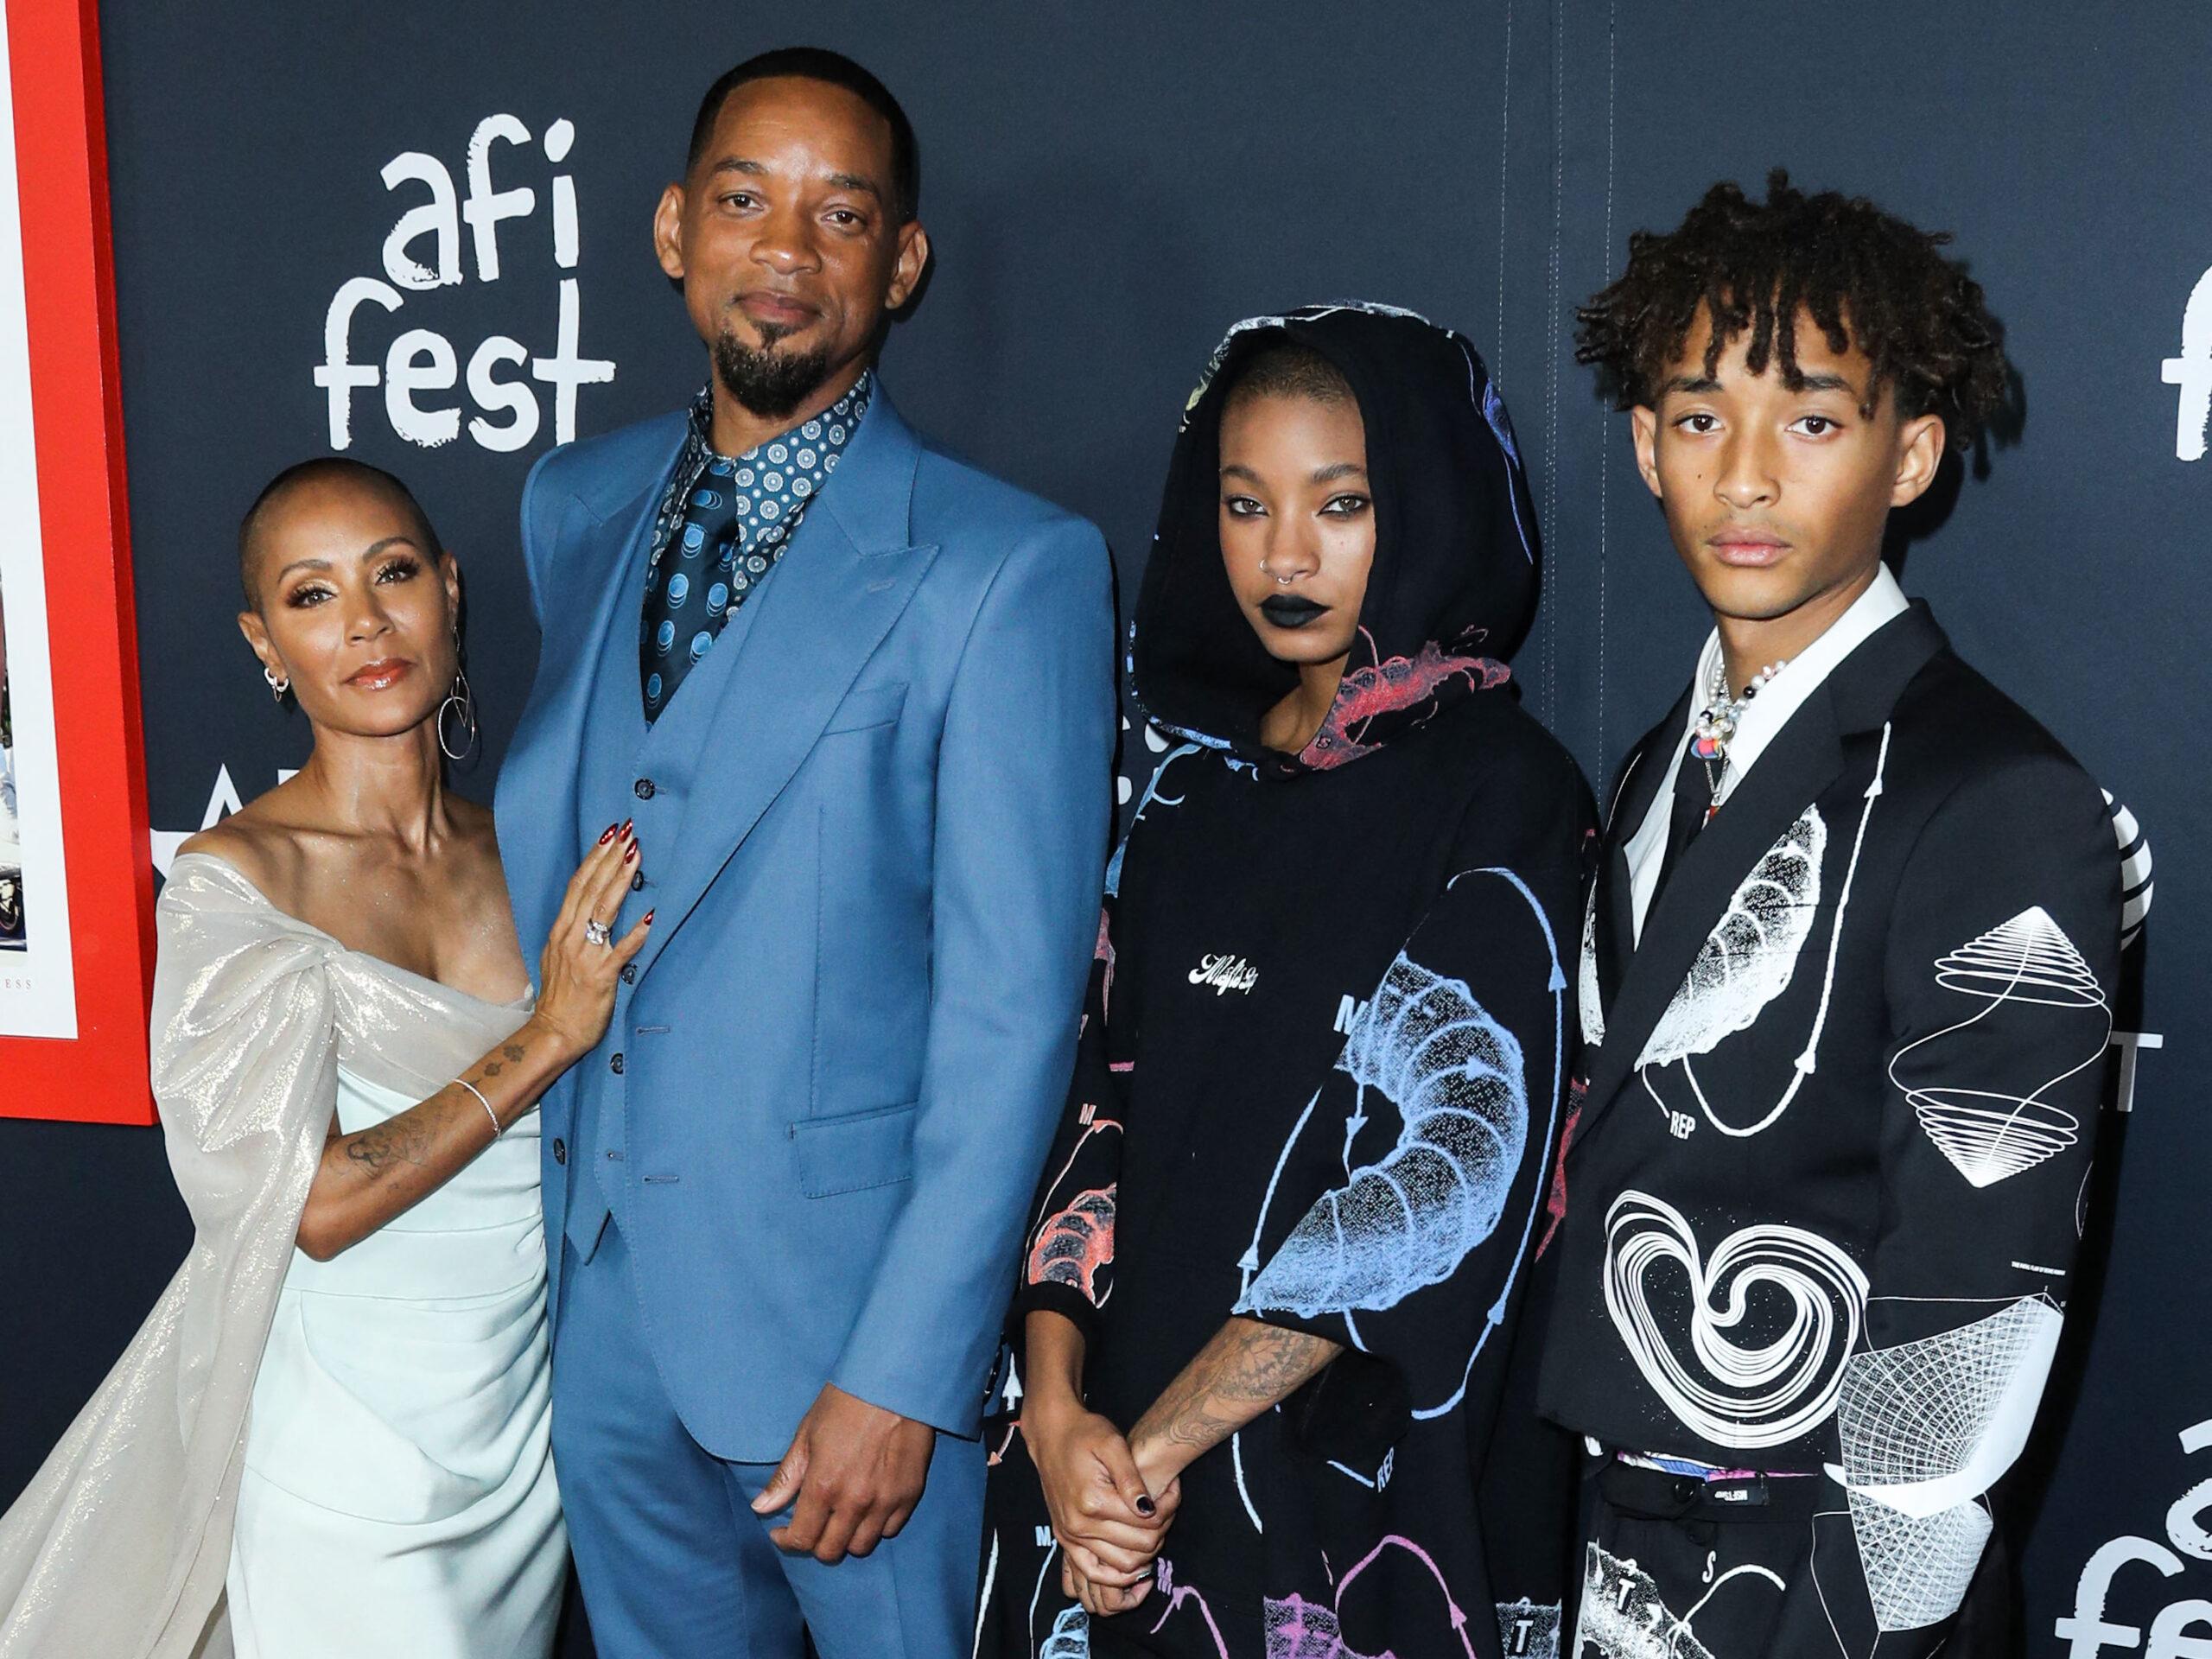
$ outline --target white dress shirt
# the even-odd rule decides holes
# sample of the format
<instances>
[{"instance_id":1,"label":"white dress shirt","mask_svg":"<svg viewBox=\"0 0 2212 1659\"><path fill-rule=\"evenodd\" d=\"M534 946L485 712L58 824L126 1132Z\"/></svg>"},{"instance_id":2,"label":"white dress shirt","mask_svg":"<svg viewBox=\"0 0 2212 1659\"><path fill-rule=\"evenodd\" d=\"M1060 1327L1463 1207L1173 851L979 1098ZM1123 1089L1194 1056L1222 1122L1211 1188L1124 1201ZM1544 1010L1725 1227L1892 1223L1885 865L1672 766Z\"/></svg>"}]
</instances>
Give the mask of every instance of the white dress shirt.
<instances>
[{"instance_id":1,"label":"white dress shirt","mask_svg":"<svg viewBox=\"0 0 2212 1659\"><path fill-rule=\"evenodd\" d=\"M1778 733L1806 700L1847 658L1878 630L1909 608L1909 602L1887 565L1882 565L1870 586L1826 632L1783 668L1745 707L1730 741L1717 800L1724 804ZM1624 847L1630 875L1635 931L1638 941L1663 862L1677 767L1690 763L1689 747L1722 651L1717 627L1709 636L1698 658L1688 717L1663 779L1636 832Z\"/></svg>"}]
</instances>

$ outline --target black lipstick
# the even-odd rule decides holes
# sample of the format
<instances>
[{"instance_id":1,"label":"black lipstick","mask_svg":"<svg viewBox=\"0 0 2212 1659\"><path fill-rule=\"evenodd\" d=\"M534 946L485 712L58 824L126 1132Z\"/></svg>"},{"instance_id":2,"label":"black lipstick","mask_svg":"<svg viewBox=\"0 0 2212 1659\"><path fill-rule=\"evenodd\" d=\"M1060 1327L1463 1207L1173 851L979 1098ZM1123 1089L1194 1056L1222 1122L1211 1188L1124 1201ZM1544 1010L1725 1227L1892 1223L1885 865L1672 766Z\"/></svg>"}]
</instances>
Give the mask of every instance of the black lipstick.
<instances>
[{"instance_id":1,"label":"black lipstick","mask_svg":"<svg viewBox=\"0 0 2212 1659\"><path fill-rule=\"evenodd\" d=\"M1272 626L1288 629L1302 628L1326 613L1331 608L1300 596L1279 594L1268 595L1258 607Z\"/></svg>"}]
</instances>

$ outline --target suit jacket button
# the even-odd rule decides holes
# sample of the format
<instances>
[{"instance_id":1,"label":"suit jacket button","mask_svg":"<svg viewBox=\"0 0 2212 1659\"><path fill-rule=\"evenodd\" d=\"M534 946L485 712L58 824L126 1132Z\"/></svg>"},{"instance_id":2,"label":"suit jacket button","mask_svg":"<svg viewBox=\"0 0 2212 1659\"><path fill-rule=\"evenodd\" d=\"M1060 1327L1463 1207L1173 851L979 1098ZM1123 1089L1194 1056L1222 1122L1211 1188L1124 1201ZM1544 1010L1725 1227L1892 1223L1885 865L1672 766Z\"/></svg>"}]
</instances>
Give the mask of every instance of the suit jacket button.
<instances>
[{"instance_id":1,"label":"suit jacket button","mask_svg":"<svg viewBox=\"0 0 2212 1659\"><path fill-rule=\"evenodd\" d=\"M652 780L648 778L638 779L633 787L634 796L642 800L652 799L656 792L656 787Z\"/></svg>"},{"instance_id":2,"label":"suit jacket button","mask_svg":"<svg viewBox=\"0 0 2212 1659\"><path fill-rule=\"evenodd\" d=\"M637 973L634 963L625 964L621 970L620 976L625 983L634 983L637 976Z\"/></svg>"},{"instance_id":3,"label":"suit jacket button","mask_svg":"<svg viewBox=\"0 0 2212 1659\"><path fill-rule=\"evenodd\" d=\"M615 1075L621 1075L625 1070L625 1061L623 1053L617 1052L612 1056L610 1062L610 1069Z\"/></svg>"},{"instance_id":4,"label":"suit jacket button","mask_svg":"<svg viewBox=\"0 0 2212 1659\"><path fill-rule=\"evenodd\" d=\"M556 1165L565 1165L566 1158L565 1141L557 1136L552 1142L552 1154Z\"/></svg>"},{"instance_id":5,"label":"suit jacket button","mask_svg":"<svg viewBox=\"0 0 2212 1659\"><path fill-rule=\"evenodd\" d=\"M645 876L642 868L633 873L630 886L633 891L641 890L645 883Z\"/></svg>"}]
</instances>

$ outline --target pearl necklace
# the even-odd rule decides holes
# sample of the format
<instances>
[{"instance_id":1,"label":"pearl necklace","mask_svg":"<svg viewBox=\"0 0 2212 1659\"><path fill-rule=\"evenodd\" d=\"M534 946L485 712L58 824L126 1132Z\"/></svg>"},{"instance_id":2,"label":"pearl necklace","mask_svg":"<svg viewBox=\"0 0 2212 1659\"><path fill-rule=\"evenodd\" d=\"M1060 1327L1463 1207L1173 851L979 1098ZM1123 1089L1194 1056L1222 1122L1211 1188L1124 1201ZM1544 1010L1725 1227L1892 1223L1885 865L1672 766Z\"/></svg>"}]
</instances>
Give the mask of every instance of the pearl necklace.
<instances>
[{"instance_id":1,"label":"pearl necklace","mask_svg":"<svg viewBox=\"0 0 2212 1659\"><path fill-rule=\"evenodd\" d=\"M1724 657L1716 660L1708 682L1708 702L1696 716L1690 752L1705 764L1713 803L1707 817L1718 809L1721 785L1726 775L1728 748L1743 716L1758 693L1788 666L1788 658L1763 666L1749 681L1740 696L1730 696Z\"/></svg>"}]
</instances>

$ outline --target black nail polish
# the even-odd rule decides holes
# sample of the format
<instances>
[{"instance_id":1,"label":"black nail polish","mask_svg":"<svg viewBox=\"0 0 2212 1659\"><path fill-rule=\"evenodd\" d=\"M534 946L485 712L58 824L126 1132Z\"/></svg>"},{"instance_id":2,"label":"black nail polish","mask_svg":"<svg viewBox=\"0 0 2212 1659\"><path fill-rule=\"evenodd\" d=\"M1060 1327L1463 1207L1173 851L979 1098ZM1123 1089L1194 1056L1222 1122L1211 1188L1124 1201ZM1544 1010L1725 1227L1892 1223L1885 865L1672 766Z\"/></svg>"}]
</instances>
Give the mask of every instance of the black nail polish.
<instances>
[{"instance_id":1,"label":"black nail polish","mask_svg":"<svg viewBox=\"0 0 2212 1659\"><path fill-rule=\"evenodd\" d=\"M1136 1511L1141 1516L1149 1518L1156 1514L1156 1504L1149 1496L1140 1496L1135 1503Z\"/></svg>"}]
</instances>

